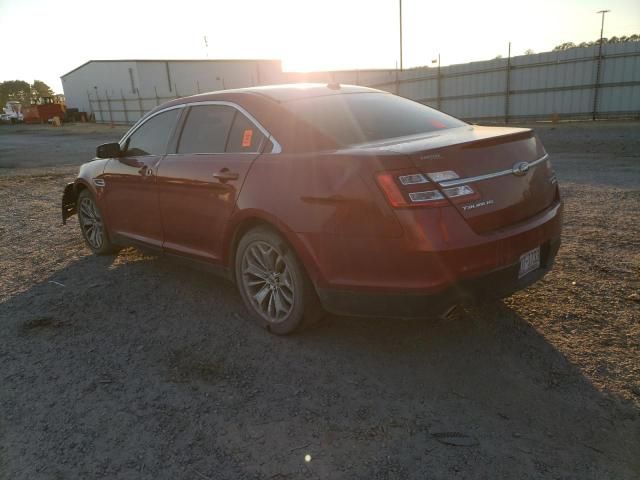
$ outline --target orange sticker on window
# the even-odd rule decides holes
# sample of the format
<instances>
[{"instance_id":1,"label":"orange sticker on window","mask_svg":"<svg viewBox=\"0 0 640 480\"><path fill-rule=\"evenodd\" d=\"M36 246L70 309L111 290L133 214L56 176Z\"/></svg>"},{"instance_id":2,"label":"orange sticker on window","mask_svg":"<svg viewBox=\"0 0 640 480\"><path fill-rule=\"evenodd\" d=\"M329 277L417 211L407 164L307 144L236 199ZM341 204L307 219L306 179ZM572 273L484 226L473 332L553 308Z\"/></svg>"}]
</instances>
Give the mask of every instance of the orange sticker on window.
<instances>
[{"instance_id":1,"label":"orange sticker on window","mask_svg":"<svg viewBox=\"0 0 640 480\"><path fill-rule=\"evenodd\" d=\"M252 142L253 129L246 129L243 134L242 145L243 148L250 147Z\"/></svg>"}]
</instances>

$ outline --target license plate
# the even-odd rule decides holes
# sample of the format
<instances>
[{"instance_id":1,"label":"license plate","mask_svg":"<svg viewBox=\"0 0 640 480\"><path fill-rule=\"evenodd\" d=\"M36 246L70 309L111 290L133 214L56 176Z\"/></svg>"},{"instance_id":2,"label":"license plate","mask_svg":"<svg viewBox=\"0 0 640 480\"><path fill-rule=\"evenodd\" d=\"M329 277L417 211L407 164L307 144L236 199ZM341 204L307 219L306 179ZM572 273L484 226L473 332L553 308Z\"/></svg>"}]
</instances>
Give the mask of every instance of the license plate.
<instances>
[{"instance_id":1,"label":"license plate","mask_svg":"<svg viewBox=\"0 0 640 480\"><path fill-rule=\"evenodd\" d=\"M540 246L534 249L525 253L520 256L520 266L519 271L518 278L521 278L532 271L538 269L540 266Z\"/></svg>"}]
</instances>

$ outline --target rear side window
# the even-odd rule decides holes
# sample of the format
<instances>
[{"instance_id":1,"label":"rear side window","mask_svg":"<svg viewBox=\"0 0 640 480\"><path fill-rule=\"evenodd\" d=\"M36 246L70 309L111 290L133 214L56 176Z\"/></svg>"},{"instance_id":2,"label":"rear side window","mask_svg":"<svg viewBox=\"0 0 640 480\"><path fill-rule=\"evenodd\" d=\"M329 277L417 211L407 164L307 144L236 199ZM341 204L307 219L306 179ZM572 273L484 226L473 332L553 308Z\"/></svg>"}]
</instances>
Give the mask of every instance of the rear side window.
<instances>
[{"instance_id":1,"label":"rear side window","mask_svg":"<svg viewBox=\"0 0 640 480\"><path fill-rule=\"evenodd\" d=\"M234 153L243 152L258 152L265 138L261 131L245 115L238 111L235 117L234 122L227 141L226 151Z\"/></svg>"},{"instance_id":2,"label":"rear side window","mask_svg":"<svg viewBox=\"0 0 640 480\"><path fill-rule=\"evenodd\" d=\"M131 156L162 155L166 154L168 142L179 114L180 109L174 109L159 114L148 120L135 131L128 139L126 143L126 155Z\"/></svg>"},{"instance_id":3,"label":"rear side window","mask_svg":"<svg viewBox=\"0 0 640 480\"><path fill-rule=\"evenodd\" d=\"M431 132L438 130L464 126L466 123L419 103L390 94L371 92L311 97L290 101L282 104L298 118L306 122L335 141L340 145L345 146Z\"/></svg>"},{"instance_id":4,"label":"rear side window","mask_svg":"<svg viewBox=\"0 0 640 480\"><path fill-rule=\"evenodd\" d=\"M223 105L204 105L191 107L180 138L178 146L177 153L185 154L192 153L224 153L226 141L236 110L231 107Z\"/></svg>"}]
</instances>

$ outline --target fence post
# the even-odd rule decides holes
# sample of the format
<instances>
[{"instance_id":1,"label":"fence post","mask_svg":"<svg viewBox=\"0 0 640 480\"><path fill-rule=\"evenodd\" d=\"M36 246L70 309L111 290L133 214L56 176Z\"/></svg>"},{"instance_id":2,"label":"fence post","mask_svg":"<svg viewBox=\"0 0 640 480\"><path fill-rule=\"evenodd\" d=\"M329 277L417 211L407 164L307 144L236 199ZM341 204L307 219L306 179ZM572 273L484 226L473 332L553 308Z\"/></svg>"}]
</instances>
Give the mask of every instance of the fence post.
<instances>
[{"instance_id":1,"label":"fence post","mask_svg":"<svg viewBox=\"0 0 640 480\"><path fill-rule=\"evenodd\" d=\"M398 95L399 95L399 83L398 70L396 67L395 74L395 94Z\"/></svg>"},{"instance_id":2,"label":"fence post","mask_svg":"<svg viewBox=\"0 0 640 480\"><path fill-rule=\"evenodd\" d=\"M506 68L506 78L505 101L505 124L509 123L509 112L510 104L509 106L510 98L510 81L511 59L510 53L511 51L511 42L509 42L507 63Z\"/></svg>"},{"instance_id":3,"label":"fence post","mask_svg":"<svg viewBox=\"0 0 640 480\"><path fill-rule=\"evenodd\" d=\"M95 92L97 100L98 105L98 109L96 113L100 112L100 122L104 122L104 113L102 110L101 101L99 97L99 93L98 92L97 87L95 87Z\"/></svg>"},{"instance_id":4,"label":"fence post","mask_svg":"<svg viewBox=\"0 0 640 480\"><path fill-rule=\"evenodd\" d=\"M169 63L167 60L165 63L166 68L166 72L169 90L171 93L172 85L170 71L169 67Z\"/></svg>"},{"instance_id":5,"label":"fence post","mask_svg":"<svg viewBox=\"0 0 640 480\"><path fill-rule=\"evenodd\" d=\"M108 92L105 88L105 94L107 102L107 106L109 115L110 123L113 124L113 119L112 115L111 104L110 99L108 95Z\"/></svg>"},{"instance_id":6,"label":"fence post","mask_svg":"<svg viewBox=\"0 0 640 480\"><path fill-rule=\"evenodd\" d=\"M440 54L438 54L438 60L437 81L437 109L441 111L441 101L442 95L441 78L442 80L441 73L441 69Z\"/></svg>"},{"instance_id":7,"label":"fence post","mask_svg":"<svg viewBox=\"0 0 640 480\"><path fill-rule=\"evenodd\" d=\"M141 118L142 117L144 113L142 101L139 90L140 89L136 88L136 92L138 97L139 113L140 113L139 118Z\"/></svg>"},{"instance_id":8,"label":"fence post","mask_svg":"<svg viewBox=\"0 0 640 480\"><path fill-rule=\"evenodd\" d=\"M602 50L603 41L601 37L599 43L599 51L597 59L596 76L594 88L593 106L592 113L592 120L596 120L597 115L598 101L599 96L600 82L601 70L603 61Z\"/></svg>"},{"instance_id":9,"label":"fence post","mask_svg":"<svg viewBox=\"0 0 640 480\"><path fill-rule=\"evenodd\" d=\"M197 91L198 95L199 94L201 93L200 88L199 81L196 81Z\"/></svg>"},{"instance_id":10,"label":"fence post","mask_svg":"<svg viewBox=\"0 0 640 480\"><path fill-rule=\"evenodd\" d=\"M155 85L154 87L156 102L156 106L159 106L160 105L157 89Z\"/></svg>"},{"instance_id":11,"label":"fence post","mask_svg":"<svg viewBox=\"0 0 640 480\"><path fill-rule=\"evenodd\" d=\"M123 92L122 88L121 91L121 95L124 113L125 121L126 124L129 124L127 107L126 105L126 101Z\"/></svg>"},{"instance_id":12,"label":"fence post","mask_svg":"<svg viewBox=\"0 0 640 480\"><path fill-rule=\"evenodd\" d=\"M87 90L87 95L89 104L89 108L90 110L89 115L91 115L94 113L93 110L93 106L92 101L91 99L89 90Z\"/></svg>"},{"instance_id":13,"label":"fence post","mask_svg":"<svg viewBox=\"0 0 640 480\"><path fill-rule=\"evenodd\" d=\"M174 83L175 99L179 98L179 94L178 92L177 85L178 84Z\"/></svg>"}]
</instances>

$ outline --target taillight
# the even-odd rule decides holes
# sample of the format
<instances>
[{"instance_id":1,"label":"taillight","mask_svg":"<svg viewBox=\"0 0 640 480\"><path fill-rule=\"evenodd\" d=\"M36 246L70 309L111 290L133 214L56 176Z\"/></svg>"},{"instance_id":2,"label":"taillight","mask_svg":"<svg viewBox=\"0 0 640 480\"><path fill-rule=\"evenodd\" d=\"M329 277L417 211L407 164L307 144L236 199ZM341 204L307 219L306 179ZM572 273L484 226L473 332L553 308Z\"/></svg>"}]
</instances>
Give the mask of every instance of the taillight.
<instances>
[{"instance_id":1,"label":"taillight","mask_svg":"<svg viewBox=\"0 0 640 480\"><path fill-rule=\"evenodd\" d=\"M407 203L403 194L396 183L395 176L389 173L382 173L377 176L378 183L385 194L392 207L403 207L410 206Z\"/></svg>"},{"instance_id":2,"label":"taillight","mask_svg":"<svg viewBox=\"0 0 640 480\"><path fill-rule=\"evenodd\" d=\"M382 172L377 175L377 182L391 205L396 208L411 207L440 206L448 204L448 200L475 194L474 190L469 185L463 185L441 189L437 183L459 178L458 173L451 171L429 173L404 173L400 175L396 172Z\"/></svg>"},{"instance_id":3,"label":"taillight","mask_svg":"<svg viewBox=\"0 0 640 480\"><path fill-rule=\"evenodd\" d=\"M436 172L427 174L430 179L434 182L442 182L442 181L458 179L459 177L457 173L453 171L442 171L440 172Z\"/></svg>"},{"instance_id":4,"label":"taillight","mask_svg":"<svg viewBox=\"0 0 640 480\"><path fill-rule=\"evenodd\" d=\"M444 199L444 196L437 190L429 190L427 191L415 192L411 192L408 194L411 201L415 203L424 202L429 202Z\"/></svg>"},{"instance_id":5,"label":"taillight","mask_svg":"<svg viewBox=\"0 0 640 480\"><path fill-rule=\"evenodd\" d=\"M443 191L448 198L454 198L474 194L473 189L467 185L462 185L460 186L452 187L443 189Z\"/></svg>"},{"instance_id":6,"label":"taillight","mask_svg":"<svg viewBox=\"0 0 640 480\"><path fill-rule=\"evenodd\" d=\"M409 185L427 183L430 181L422 174L412 174L410 175L402 175L398 177L401 184L405 186Z\"/></svg>"}]
</instances>

